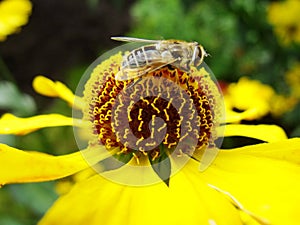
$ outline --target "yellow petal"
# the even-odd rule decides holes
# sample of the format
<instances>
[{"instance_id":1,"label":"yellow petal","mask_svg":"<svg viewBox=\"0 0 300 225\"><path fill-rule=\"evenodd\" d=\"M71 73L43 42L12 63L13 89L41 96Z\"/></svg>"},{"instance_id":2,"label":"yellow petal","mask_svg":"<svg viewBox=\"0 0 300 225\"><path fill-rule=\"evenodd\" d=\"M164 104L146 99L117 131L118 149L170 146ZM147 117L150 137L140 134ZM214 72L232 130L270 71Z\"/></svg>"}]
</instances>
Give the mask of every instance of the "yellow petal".
<instances>
[{"instance_id":1,"label":"yellow petal","mask_svg":"<svg viewBox=\"0 0 300 225\"><path fill-rule=\"evenodd\" d=\"M80 123L75 119L58 114L39 115L27 118L23 118L17 117L11 114L4 114L0 119L0 134L11 134L24 135L39 129L42 128L46 127L65 126L80 125Z\"/></svg>"},{"instance_id":2,"label":"yellow petal","mask_svg":"<svg viewBox=\"0 0 300 225\"><path fill-rule=\"evenodd\" d=\"M225 122L228 123L237 123L242 121L243 120L253 120L258 119L265 115L267 112L261 108L259 107L252 107L254 108L250 108L242 112L236 112L231 109L227 108L226 109L226 117Z\"/></svg>"},{"instance_id":3,"label":"yellow petal","mask_svg":"<svg viewBox=\"0 0 300 225\"><path fill-rule=\"evenodd\" d=\"M239 113L234 111L230 108L227 108L226 106L226 112L225 123L238 123L244 119L245 119L245 117L243 113Z\"/></svg>"},{"instance_id":4,"label":"yellow petal","mask_svg":"<svg viewBox=\"0 0 300 225\"><path fill-rule=\"evenodd\" d=\"M260 81L256 80L250 80L250 79L246 77L241 77L237 83L233 83L229 85L227 89L227 93L225 97L230 98L230 101L233 106L241 110L247 110L247 109L259 106L263 109L264 108L267 112L268 106L268 102L275 93L273 89L269 86L261 83Z\"/></svg>"},{"instance_id":5,"label":"yellow petal","mask_svg":"<svg viewBox=\"0 0 300 225\"><path fill-rule=\"evenodd\" d=\"M224 99L225 104L226 108L226 123L240 122L242 120L251 120L258 119L264 116L269 113L271 113L276 116L278 116L292 109L296 103L295 99L276 94L274 90L269 86L262 83L256 80L251 80L246 77L242 77L237 83L233 83L228 86L225 92ZM241 111L241 112L234 111L235 108ZM283 103L286 107L281 107ZM294 85L298 82L293 82Z\"/></svg>"},{"instance_id":6,"label":"yellow petal","mask_svg":"<svg viewBox=\"0 0 300 225\"><path fill-rule=\"evenodd\" d=\"M253 138L267 142L275 142L281 140L287 139L287 137L284 131L281 127L274 125L250 125L234 124L230 124L225 126L225 133L222 129L221 132L224 132L224 136L226 137L231 136L240 136Z\"/></svg>"},{"instance_id":7,"label":"yellow petal","mask_svg":"<svg viewBox=\"0 0 300 225\"><path fill-rule=\"evenodd\" d=\"M4 0L0 2L0 41L4 41L5 40L7 35L11 34L19 30L21 26L22 26L27 23L29 15L30 15L32 7L31 2L28 0Z\"/></svg>"},{"instance_id":8,"label":"yellow petal","mask_svg":"<svg viewBox=\"0 0 300 225\"><path fill-rule=\"evenodd\" d=\"M55 190L60 196L69 192L76 182L81 182L79 181L87 179L90 177L96 174L96 171L92 168L91 167L77 173L66 179L61 179L56 182L55 186Z\"/></svg>"},{"instance_id":9,"label":"yellow petal","mask_svg":"<svg viewBox=\"0 0 300 225\"><path fill-rule=\"evenodd\" d=\"M266 219L273 225L298 225L300 220L299 207L300 197L299 193L300 187L300 139L290 139L283 141L265 144L256 145L230 150L226 150L220 151L218 156L210 167L204 172L199 174L199 179L205 180L212 185L219 188L228 193L236 199L248 210L260 218Z\"/></svg>"},{"instance_id":10,"label":"yellow petal","mask_svg":"<svg viewBox=\"0 0 300 225\"><path fill-rule=\"evenodd\" d=\"M228 117L227 121L232 122L239 122L237 121L233 121L240 117L240 119L251 120L260 118L265 115L270 111L270 102L272 98L275 94L275 91L271 87L260 82L256 80L251 80L246 77L241 77L237 83L233 83L229 85L226 91L224 98L226 107L226 111L228 112L227 117ZM237 113L232 111L233 107L243 111L242 113Z\"/></svg>"},{"instance_id":11,"label":"yellow petal","mask_svg":"<svg viewBox=\"0 0 300 225\"><path fill-rule=\"evenodd\" d=\"M64 100L69 103L69 105L73 106L80 109L84 103L80 97L74 95L72 91L65 85L62 83L58 81L54 82L51 80L43 76L37 76L33 81L33 87L36 92L42 95L48 96L51 97L58 97Z\"/></svg>"},{"instance_id":12,"label":"yellow petal","mask_svg":"<svg viewBox=\"0 0 300 225\"><path fill-rule=\"evenodd\" d=\"M237 210L231 205L229 201L216 191L210 188L202 182L197 180L197 176L191 176L190 171L180 172L173 177L170 182L170 188L163 183L159 183L154 185L139 187L132 187L120 185L109 181L99 176L95 176L79 183L67 194L59 198L38 225L50 225L54 224L67 225L71 224L76 225L88 224L91 225L98 225L99 221L103 225L135 225L139 224L148 225L184 224L195 225L203 224L212 225L212 224L225 225L232 224L237 225L242 224Z\"/></svg>"},{"instance_id":13,"label":"yellow petal","mask_svg":"<svg viewBox=\"0 0 300 225\"><path fill-rule=\"evenodd\" d=\"M30 152L19 150L4 144L0 144L0 185L11 183L32 182L45 181L52 180L64 177L75 173L79 171L88 167L88 165L80 152L78 152L62 156L54 156L38 152Z\"/></svg>"}]
</instances>

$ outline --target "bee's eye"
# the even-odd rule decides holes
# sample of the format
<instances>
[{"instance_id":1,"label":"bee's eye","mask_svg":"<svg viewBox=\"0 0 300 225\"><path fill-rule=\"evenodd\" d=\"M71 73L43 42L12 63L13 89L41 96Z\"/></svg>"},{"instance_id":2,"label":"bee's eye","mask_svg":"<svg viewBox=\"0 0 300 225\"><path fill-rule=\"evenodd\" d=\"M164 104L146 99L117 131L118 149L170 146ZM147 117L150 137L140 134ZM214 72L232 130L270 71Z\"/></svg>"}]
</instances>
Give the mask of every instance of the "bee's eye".
<instances>
[{"instance_id":1,"label":"bee's eye","mask_svg":"<svg viewBox=\"0 0 300 225\"><path fill-rule=\"evenodd\" d=\"M200 59L203 58L203 52L201 47L199 46L197 47L198 55L198 56Z\"/></svg>"},{"instance_id":2,"label":"bee's eye","mask_svg":"<svg viewBox=\"0 0 300 225\"><path fill-rule=\"evenodd\" d=\"M203 61L204 57L208 56L208 55L205 51L203 47L200 45L198 46L197 46L196 50L197 56L194 61L194 64L196 67L200 65Z\"/></svg>"},{"instance_id":3,"label":"bee's eye","mask_svg":"<svg viewBox=\"0 0 300 225\"><path fill-rule=\"evenodd\" d=\"M203 55L202 51L200 46L197 46L194 51L195 51L194 54L194 60L193 58L194 62L194 66L196 66L196 67L200 65L202 61Z\"/></svg>"}]
</instances>

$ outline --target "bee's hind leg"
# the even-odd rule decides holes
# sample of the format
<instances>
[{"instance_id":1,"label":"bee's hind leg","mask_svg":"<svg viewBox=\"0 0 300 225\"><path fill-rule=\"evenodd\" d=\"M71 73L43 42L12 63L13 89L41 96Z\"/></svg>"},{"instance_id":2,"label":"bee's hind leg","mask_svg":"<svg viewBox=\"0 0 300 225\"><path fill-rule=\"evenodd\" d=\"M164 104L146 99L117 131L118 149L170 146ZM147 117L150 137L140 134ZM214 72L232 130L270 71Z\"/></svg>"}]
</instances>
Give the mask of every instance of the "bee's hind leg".
<instances>
[{"instance_id":1,"label":"bee's hind leg","mask_svg":"<svg viewBox=\"0 0 300 225\"><path fill-rule=\"evenodd\" d=\"M139 77L138 79L133 81L127 88L133 88L136 84L140 82L143 77Z\"/></svg>"}]
</instances>

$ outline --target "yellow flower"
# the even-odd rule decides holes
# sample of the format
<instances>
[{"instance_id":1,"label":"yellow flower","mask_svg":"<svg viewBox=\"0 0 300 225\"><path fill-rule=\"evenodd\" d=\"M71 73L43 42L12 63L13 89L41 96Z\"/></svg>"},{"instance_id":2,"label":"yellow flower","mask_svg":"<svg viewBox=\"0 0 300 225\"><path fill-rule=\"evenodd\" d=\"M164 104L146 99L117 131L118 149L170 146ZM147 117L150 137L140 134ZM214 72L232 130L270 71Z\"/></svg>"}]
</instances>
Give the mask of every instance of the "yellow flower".
<instances>
[{"instance_id":1,"label":"yellow flower","mask_svg":"<svg viewBox=\"0 0 300 225\"><path fill-rule=\"evenodd\" d=\"M44 181L58 179L80 172L79 177L71 190L59 198L40 221L39 225L50 224L100 224L185 224L225 224L241 225L246 221L261 224L297 224L300 218L298 214L300 161L300 139L287 139L282 129L276 126L260 125L255 126L239 125L227 125L224 136L244 136L257 138L271 143L262 144L227 150L218 150L218 155L210 166L203 173L199 169L206 152L203 148L209 146L211 155L216 147L213 141L222 131L221 127L217 128L218 118L224 119L219 114L214 88L205 71L194 70L193 74L199 76L200 84L191 80L188 85L185 79L187 75L176 69L167 67L153 73L152 76L159 78L169 76L180 85L189 95L197 100L194 111L200 110L202 118L198 118L204 126L198 137L196 152L190 152L183 148L178 152L180 157L168 157L175 172L167 183L159 180L164 176L154 169L153 161L157 159L165 160L161 150L148 151L140 148L140 152L134 151L120 141L123 136L115 133L122 132L118 128L125 118L121 112L128 113L125 104L126 94L119 96L124 88L136 90L150 84L149 79L121 82L115 81L113 76L119 67L121 58L118 54L96 66L91 79L87 83L83 99L70 93L67 87L58 82L54 82L44 77L37 77L34 81L35 90L44 95L61 98L83 111L83 119L77 118L71 123L71 118L56 114L45 115L28 118L18 118L6 113L0 120L1 134L14 134L23 135L44 127L73 125L86 131L78 135L89 140L87 147L78 152L62 156L54 156L37 152L16 149L3 144L0 145L0 184ZM144 98L143 109L151 106L154 112L164 112L166 122L168 116L178 123L184 124L164 101L154 98ZM148 117L133 107L131 111L136 114L126 114L133 121L138 121L138 125L133 127L137 135L144 136L143 129L137 129ZM146 185L135 186L121 181L127 175L126 181L142 178L150 180ZM115 168L109 167L109 163L104 163L113 153L123 164ZM178 140L167 130L168 138L164 138L164 149L170 153L169 145ZM124 103L116 106L122 107L113 111L113 103ZM107 123L106 118L116 116L112 123ZM189 105L178 98L182 106ZM193 118L190 113L185 111L189 119ZM90 165L97 170L90 171ZM138 95L143 96L142 88ZM156 90L149 87L149 92ZM91 129L94 134L87 134ZM160 121L153 119L155 124ZM109 132L110 128L116 132ZM211 110L212 105L216 111ZM128 161L126 153L130 156ZM115 98L114 102L109 100ZM100 82L104 78L104 83Z\"/></svg>"},{"instance_id":2,"label":"yellow flower","mask_svg":"<svg viewBox=\"0 0 300 225\"><path fill-rule=\"evenodd\" d=\"M31 2L28 0L4 0L0 2L0 41L4 41L8 35L12 34L16 32L20 29L20 27L26 24L32 8Z\"/></svg>"},{"instance_id":3,"label":"yellow flower","mask_svg":"<svg viewBox=\"0 0 300 225\"><path fill-rule=\"evenodd\" d=\"M268 19L270 23L274 26L275 32L279 38L281 42L285 45L289 44L292 42L300 43L300 17L299 13L300 9L300 2L297 0L285 0L287 1L274 2L270 3L269 7L268 8Z\"/></svg>"},{"instance_id":4,"label":"yellow flower","mask_svg":"<svg viewBox=\"0 0 300 225\"><path fill-rule=\"evenodd\" d=\"M272 87L264 84L257 80L251 80L246 77L242 77L237 83L233 83L228 86L224 92L224 97L226 108L227 122L239 122L242 120L252 120L261 118L269 113L271 113L276 116L282 115L284 113L292 109L296 102L291 98L276 94ZM281 107L284 105L286 107Z\"/></svg>"}]
</instances>

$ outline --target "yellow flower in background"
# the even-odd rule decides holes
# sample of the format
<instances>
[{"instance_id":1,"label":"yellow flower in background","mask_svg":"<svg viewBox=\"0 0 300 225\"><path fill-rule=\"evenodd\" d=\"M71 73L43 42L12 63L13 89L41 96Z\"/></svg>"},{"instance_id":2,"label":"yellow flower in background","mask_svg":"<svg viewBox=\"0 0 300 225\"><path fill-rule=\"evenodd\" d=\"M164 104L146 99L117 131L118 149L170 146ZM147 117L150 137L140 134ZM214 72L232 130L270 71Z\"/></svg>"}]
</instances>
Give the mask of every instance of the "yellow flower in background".
<instances>
[{"instance_id":1,"label":"yellow flower in background","mask_svg":"<svg viewBox=\"0 0 300 225\"><path fill-rule=\"evenodd\" d=\"M300 17L299 13L300 9L300 2L297 0L285 0L287 1L274 2L270 3L269 7L268 8L268 19L270 23L274 26L275 32L278 37L283 44L287 45L293 42L300 43Z\"/></svg>"},{"instance_id":2,"label":"yellow flower in background","mask_svg":"<svg viewBox=\"0 0 300 225\"><path fill-rule=\"evenodd\" d=\"M0 2L0 41L4 41L8 35L12 34L18 31L19 31L20 27L24 25L28 22L28 18L31 12L32 8L31 2L28 0L4 0Z\"/></svg>"},{"instance_id":3,"label":"yellow flower in background","mask_svg":"<svg viewBox=\"0 0 300 225\"><path fill-rule=\"evenodd\" d=\"M257 80L251 80L246 77L241 77L237 83L233 83L229 84L224 91L224 97L226 108L227 122L239 122L242 120L250 120L259 119L266 115L270 113L276 116L282 115L292 109L296 102L291 98L276 94L275 90L270 86L264 84Z\"/></svg>"},{"instance_id":4,"label":"yellow flower in background","mask_svg":"<svg viewBox=\"0 0 300 225\"><path fill-rule=\"evenodd\" d=\"M47 181L66 177L77 173L74 186L56 201L39 223L43 225L58 224L104 224L108 225L127 224L131 225L142 224L206 224L210 225L217 224L242 224L246 221L261 224L297 224L300 219L298 211L300 181L300 139L288 139L280 127L268 125L227 125L224 136L243 136L256 138L270 143L261 144L226 150L218 149L218 155L210 166L203 173L199 170L203 154L202 147L209 144L209 134L214 136L212 123L215 115L207 106L206 97L212 94L212 90L206 89L210 84L204 71L195 71L202 78L201 88L194 82L187 86L185 80L178 79L184 89L196 96L200 95L203 100L196 108L207 107L201 109L202 120L210 120L209 125L204 127L206 132L199 136L198 148L191 159L184 151L178 159L169 157L175 170L179 159L187 163L170 177L169 185L162 181L142 186L134 186L113 182L102 175L124 176L124 171L131 171L126 176L139 176L141 172L146 179L159 176L154 169L132 170L131 163L142 165L145 161L142 152L131 156L130 160L121 167L106 169L107 164L98 162L118 152L125 160L126 146L118 145L118 138L112 140L113 134L108 132L106 118L112 115L105 103L109 104L115 92L120 91L125 83L115 81L113 77L121 60L118 54L97 66L86 86L84 97L74 96L66 86L59 82L55 82L40 76L35 78L33 85L38 93L48 96L61 98L86 113L85 118L93 119L93 129L97 128L102 122L106 127L93 135L83 134L88 138L92 137L87 148L75 153L59 156L54 156L33 151L15 149L4 144L0 144L0 184ZM38 129L55 126L91 127L89 122L80 118L71 118L57 114L41 115L28 118L19 118L7 113L0 120L0 134L25 135ZM165 112L156 99L144 99L143 110L150 104L153 110ZM153 72L171 76L176 73L178 78L186 76L178 70L174 71L168 68ZM137 109L137 116L131 116L132 121L139 121L138 125L132 128L140 127L142 115ZM149 162L161 156L154 150L149 156ZM128 82L128 88L137 88L147 84L138 82L133 85ZM98 165L102 176L89 168L94 165ZM100 141L110 146L109 150L103 145L98 145ZM170 139L165 139L166 146L172 143ZM166 102L160 103L168 109ZM98 82L105 77L105 83ZM223 123L233 120L229 117ZM168 115L172 115L172 111L167 111ZM213 101L215 97L213 96L208 100ZM115 122L123 122L117 118Z\"/></svg>"},{"instance_id":5,"label":"yellow flower in background","mask_svg":"<svg viewBox=\"0 0 300 225\"><path fill-rule=\"evenodd\" d=\"M300 96L300 63L296 63L285 75L285 78L288 85L290 86L291 92L292 97L296 98L299 102Z\"/></svg>"}]
</instances>

